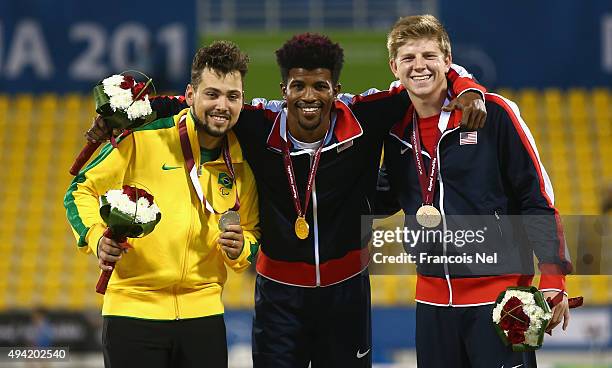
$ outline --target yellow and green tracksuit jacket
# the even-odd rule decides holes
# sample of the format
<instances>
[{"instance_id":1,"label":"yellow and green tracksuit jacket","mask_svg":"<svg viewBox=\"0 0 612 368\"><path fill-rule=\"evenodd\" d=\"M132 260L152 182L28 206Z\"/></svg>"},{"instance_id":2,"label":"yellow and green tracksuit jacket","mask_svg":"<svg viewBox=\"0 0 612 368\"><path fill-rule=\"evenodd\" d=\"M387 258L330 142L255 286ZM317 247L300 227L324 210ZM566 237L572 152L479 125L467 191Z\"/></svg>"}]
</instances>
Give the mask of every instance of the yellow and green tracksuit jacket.
<instances>
[{"instance_id":1,"label":"yellow and green tracksuit jacket","mask_svg":"<svg viewBox=\"0 0 612 368\"><path fill-rule=\"evenodd\" d=\"M220 214L232 207L238 193L241 205L239 210L245 241L242 253L236 260L230 260L217 243L219 215L209 213L200 201L189 178L180 144L178 121L186 113L188 133L196 163L199 166L200 148L192 116L186 108L176 116L158 120L141 127L118 141L117 149L108 144L93 161L75 177L65 196L64 205L79 247L83 252L96 254L98 241L106 227L99 213L99 197L111 189L119 189L124 185L132 185L146 190L153 195L162 215L161 220L152 233L143 238L128 239L132 248L117 263L104 298L102 314L161 320L195 318L223 313L222 290L227 277L226 265L238 272L246 270L258 248L259 226L257 189L251 169L243 158L240 146L233 132L228 133L230 152L237 180L234 184L226 178L229 174L221 155L216 161L204 163L200 181L205 197Z\"/></svg>"}]
</instances>

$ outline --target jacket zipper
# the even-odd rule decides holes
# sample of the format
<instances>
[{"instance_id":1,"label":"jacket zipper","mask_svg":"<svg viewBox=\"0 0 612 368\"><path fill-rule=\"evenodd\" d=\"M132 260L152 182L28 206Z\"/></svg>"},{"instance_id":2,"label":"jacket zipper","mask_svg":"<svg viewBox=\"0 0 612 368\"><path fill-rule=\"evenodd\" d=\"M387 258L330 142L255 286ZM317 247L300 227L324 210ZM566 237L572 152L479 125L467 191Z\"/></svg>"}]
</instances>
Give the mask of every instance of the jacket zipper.
<instances>
[{"instance_id":1,"label":"jacket zipper","mask_svg":"<svg viewBox=\"0 0 612 368\"><path fill-rule=\"evenodd\" d=\"M184 250L183 259L181 267L181 275L178 281L181 282L184 280L186 274L186 270L188 262L188 255L190 244L192 238L194 219L193 220L194 215L193 210L189 212L191 212L190 223L189 227L188 236ZM173 286L174 301L175 309L175 320L180 320L180 311L178 302L177 291L179 286L178 284Z\"/></svg>"},{"instance_id":2,"label":"jacket zipper","mask_svg":"<svg viewBox=\"0 0 612 368\"><path fill-rule=\"evenodd\" d=\"M501 228L501 224L500 217L497 210L495 210L494 213L496 220L496 221L500 235L501 238L503 238L503 232Z\"/></svg>"},{"instance_id":3,"label":"jacket zipper","mask_svg":"<svg viewBox=\"0 0 612 368\"><path fill-rule=\"evenodd\" d=\"M313 231L314 241L314 247L316 282L316 286L318 287L321 285L320 268L319 241L318 236L318 224L317 207L316 184L316 175L313 181L312 195L313 215L313 222L314 227ZM310 165L312 166L314 152L309 155L310 159Z\"/></svg>"},{"instance_id":4,"label":"jacket zipper","mask_svg":"<svg viewBox=\"0 0 612 368\"><path fill-rule=\"evenodd\" d=\"M444 205L444 189L442 173L441 167L440 152L440 144L442 140L445 136L460 128L458 127L451 130L448 130L443 133L438 142L437 149L437 163L439 167L438 177L440 185L440 192L439 199L440 211L442 216L443 230L444 234L446 234L447 228L447 224L445 216ZM447 263L445 263L444 266L445 277L446 279L449 292L449 297L448 306L453 306L452 302L453 298L453 294L452 285L450 279L450 274ZM443 255L446 256L447 252L447 246L445 241L445 237L443 235L442 239L443 243Z\"/></svg>"}]
</instances>

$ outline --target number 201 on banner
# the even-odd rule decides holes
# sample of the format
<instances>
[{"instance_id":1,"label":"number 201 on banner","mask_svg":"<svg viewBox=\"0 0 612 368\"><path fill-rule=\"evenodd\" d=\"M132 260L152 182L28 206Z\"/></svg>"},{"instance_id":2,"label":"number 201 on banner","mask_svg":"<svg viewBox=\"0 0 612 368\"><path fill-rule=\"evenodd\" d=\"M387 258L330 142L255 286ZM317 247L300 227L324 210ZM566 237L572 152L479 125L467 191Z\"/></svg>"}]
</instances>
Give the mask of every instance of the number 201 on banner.
<instances>
[{"instance_id":1,"label":"number 201 on banner","mask_svg":"<svg viewBox=\"0 0 612 368\"><path fill-rule=\"evenodd\" d=\"M19 78L25 73L33 73L37 78L44 79L53 78L55 74L65 72L58 70L67 62L53 59L53 57L60 57L54 47L60 46L63 51L78 49L75 57L67 63L67 77L77 81L94 81L106 75L133 67L146 70L153 52L163 55L166 68L161 71L169 80L177 80L184 76L187 63L188 44L186 27L179 23L170 23L152 31L146 26L138 22L126 21L110 29L94 22L77 22L69 26L63 40L51 42L46 38L44 25L34 19L27 19L16 22L10 39L5 39L7 32L0 20L0 76L9 79Z\"/></svg>"}]
</instances>

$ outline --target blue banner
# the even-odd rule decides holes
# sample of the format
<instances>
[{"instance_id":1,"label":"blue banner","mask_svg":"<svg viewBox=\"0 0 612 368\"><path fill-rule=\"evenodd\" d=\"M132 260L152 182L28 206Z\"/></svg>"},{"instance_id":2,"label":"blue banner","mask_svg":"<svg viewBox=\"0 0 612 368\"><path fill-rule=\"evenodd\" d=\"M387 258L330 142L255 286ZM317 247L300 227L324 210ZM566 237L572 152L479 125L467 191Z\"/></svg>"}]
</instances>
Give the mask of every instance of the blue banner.
<instances>
[{"instance_id":1,"label":"blue banner","mask_svg":"<svg viewBox=\"0 0 612 368\"><path fill-rule=\"evenodd\" d=\"M454 62L464 66L488 87L509 87L513 88L530 87L542 88L549 87L608 87L612 85L612 1L540 0L493 1L473 0L461 1L441 0L439 4L439 17L446 27L451 39Z\"/></svg>"},{"instance_id":2,"label":"blue banner","mask_svg":"<svg viewBox=\"0 0 612 368\"><path fill-rule=\"evenodd\" d=\"M94 83L107 76L131 69L137 69L153 76L158 90L173 90L182 92L189 79L189 68L196 44L196 0L181 1L180 6L170 3L163 3L156 6L149 1L131 1L109 0L101 2L66 0L60 2L47 0L0 1L0 92L57 92L90 91Z\"/></svg>"}]
</instances>

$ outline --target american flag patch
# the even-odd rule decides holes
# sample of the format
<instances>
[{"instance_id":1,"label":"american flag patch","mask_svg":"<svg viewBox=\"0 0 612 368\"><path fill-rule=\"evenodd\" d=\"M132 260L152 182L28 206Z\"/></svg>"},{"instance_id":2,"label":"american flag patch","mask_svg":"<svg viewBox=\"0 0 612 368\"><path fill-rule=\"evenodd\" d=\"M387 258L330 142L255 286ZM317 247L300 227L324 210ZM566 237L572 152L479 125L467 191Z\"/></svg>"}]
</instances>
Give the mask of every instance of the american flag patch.
<instances>
[{"instance_id":1,"label":"american flag patch","mask_svg":"<svg viewBox=\"0 0 612 368\"><path fill-rule=\"evenodd\" d=\"M470 145L477 144L477 131L472 131L468 132L460 132L460 145Z\"/></svg>"}]
</instances>

